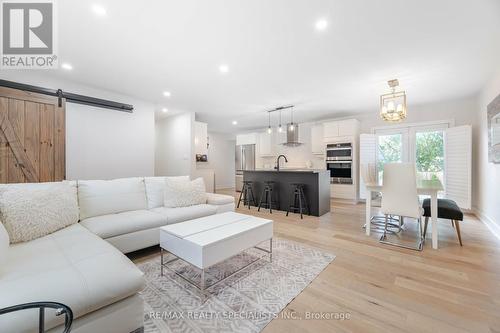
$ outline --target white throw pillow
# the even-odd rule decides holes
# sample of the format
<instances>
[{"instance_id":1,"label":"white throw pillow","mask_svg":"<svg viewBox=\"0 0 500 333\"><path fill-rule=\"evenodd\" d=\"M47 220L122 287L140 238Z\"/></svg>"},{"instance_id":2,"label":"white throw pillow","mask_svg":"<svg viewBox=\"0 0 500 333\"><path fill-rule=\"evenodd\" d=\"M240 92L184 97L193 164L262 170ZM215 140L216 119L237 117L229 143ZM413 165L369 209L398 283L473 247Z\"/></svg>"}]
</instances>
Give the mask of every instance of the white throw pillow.
<instances>
[{"instance_id":1,"label":"white throw pillow","mask_svg":"<svg viewBox=\"0 0 500 333\"><path fill-rule=\"evenodd\" d=\"M165 183L166 179L178 180L182 181L189 182L189 176L177 176L175 177L146 177L144 178L146 190L147 199L148 203L148 209L151 209L161 207L164 205L164 201Z\"/></svg>"},{"instance_id":2,"label":"white throw pillow","mask_svg":"<svg viewBox=\"0 0 500 333\"><path fill-rule=\"evenodd\" d=\"M8 234L6 230L1 221L0 222L0 275L3 266L4 260L6 259L8 248L9 250L9 243L10 243Z\"/></svg>"},{"instance_id":3,"label":"white throw pillow","mask_svg":"<svg viewBox=\"0 0 500 333\"><path fill-rule=\"evenodd\" d=\"M78 222L79 216L76 188L68 183L62 182L57 183L31 184L18 184L14 186L4 186L0 188L0 218L10 238L10 243L15 243L29 241L47 235L70 225Z\"/></svg>"},{"instance_id":4,"label":"white throw pillow","mask_svg":"<svg viewBox=\"0 0 500 333\"><path fill-rule=\"evenodd\" d=\"M205 204L207 200L207 195L203 178L198 178L190 182L168 179L166 179L165 184L164 206L169 208L184 207L201 204Z\"/></svg>"}]
</instances>

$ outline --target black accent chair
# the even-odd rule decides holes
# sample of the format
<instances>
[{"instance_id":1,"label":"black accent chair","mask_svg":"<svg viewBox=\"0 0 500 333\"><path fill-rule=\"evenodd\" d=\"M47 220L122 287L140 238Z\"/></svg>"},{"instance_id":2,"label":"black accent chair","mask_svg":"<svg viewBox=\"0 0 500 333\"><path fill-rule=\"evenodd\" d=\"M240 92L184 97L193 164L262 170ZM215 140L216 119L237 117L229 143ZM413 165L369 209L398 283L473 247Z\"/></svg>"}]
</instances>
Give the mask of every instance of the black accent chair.
<instances>
[{"instance_id":1,"label":"black accent chair","mask_svg":"<svg viewBox=\"0 0 500 333\"><path fill-rule=\"evenodd\" d=\"M463 213L458 206L455 201L447 199L438 199L438 218L447 219L451 220L452 225L456 230L460 246L462 246L462 241L461 237L459 221L463 221ZM430 203L430 199L426 199L423 201L423 205L425 221L423 235L425 239L425 237L429 218L431 215Z\"/></svg>"},{"instance_id":2,"label":"black accent chair","mask_svg":"<svg viewBox=\"0 0 500 333\"><path fill-rule=\"evenodd\" d=\"M258 207L258 211L260 211L261 207L268 209L272 215L272 210L273 204L278 210L280 209L279 204L279 198L276 198L278 194L279 193L274 191L275 183L274 181L265 181L264 183L264 187L260 198Z\"/></svg>"},{"instance_id":3,"label":"black accent chair","mask_svg":"<svg viewBox=\"0 0 500 333\"><path fill-rule=\"evenodd\" d=\"M298 183L289 184L294 188L292 194L290 198L289 206L287 211L286 216L288 216L290 211L294 213L298 211L300 214L302 220L303 218L303 212L307 211L307 214L311 216L310 211L304 191L304 184Z\"/></svg>"},{"instance_id":4,"label":"black accent chair","mask_svg":"<svg viewBox=\"0 0 500 333\"><path fill-rule=\"evenodd\" d=\"M253 186L253 181L243 181L243 187L238 200L237 208L239 208L241 201L243 201L244 206L248 204L248 209L250 209L252 202L254 206L257 206L254 194L252 184Z\"/></svg>"},{"instance_id":5,"label":"black accent chair","mask_svg":"<svg viewBox=\"0 0 500 333\"><path fill-rule=\"evenodd\" d=\"M31 303L22 304L0 309L0 315L8 314L8 313L20 311L30 309L39 309L39 323L38 332L43 333L45 332L45 309L56 309L56 316L65 315L65 320L63 333L70 333L72 325L73 319L73 313L70 307L61 303L53 302L33 302Z\"/></svg>"}]
</instances>

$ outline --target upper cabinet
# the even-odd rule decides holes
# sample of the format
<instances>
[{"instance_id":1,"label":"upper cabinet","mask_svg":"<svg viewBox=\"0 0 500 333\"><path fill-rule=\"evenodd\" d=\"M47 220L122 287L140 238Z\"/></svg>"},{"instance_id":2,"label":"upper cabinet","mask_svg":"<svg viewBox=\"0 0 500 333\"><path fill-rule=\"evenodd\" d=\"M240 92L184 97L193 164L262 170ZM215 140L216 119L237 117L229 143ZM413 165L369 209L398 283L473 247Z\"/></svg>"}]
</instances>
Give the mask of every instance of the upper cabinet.
<instances>
[{"instance_id":1,"label":"upper cabinet","mask_svg":"<svg viewBox=\"0 0 500 333\"><path fill-rule=\"evenodd\" d=\"M357 136L359 129L359 121L355 119L349 119L345 120L342 120L323 123L323 128L324 132L323 135L324 141L331 141L341 137L348 137Z\"/></svg>"},{"instance_id":2,"label":"upper cabinet","mask_svg":"<svg viewBox=\"0 0 500 333\"><path fill-rule=\"evenodd\" d=\"M261 157L265 157L274 156L275 154L274 148L272 142L272 136L273 135L266 132L262 132L264 133L259 133L259 137L258 150L259 154Z\"/></svg>"},{"instance_id":3,"label":"upper cabinet","mask_svg":"<svg viewBox=\"0 0 500 333\"><path fill-rule=\"evenodd\" d=\"M323 124L323 135L325 138L330 137L335 137L339 136L339 123L338 121L335 121L331 122L327 122Z\"/></svg>"},{"instance_id":4,"label":"upper cabinet","mask_svg":"<svg viewBox=\"0 0 500 333\"><path fill-rule=\"evenodd\" d=\"M236 145L242 145L253 144L257 144L258 138L258 133L248 133L246 134L238 134L236 137Z\"/></svg>"},{"instance_id":5,"label":"upper cabinet","mask_svg":"<svg viewBox=\"0 0 500 333\"><path fill-rule=\"evenodd\" d=\"M195 144L195 154L200 155L208 155L208 131L207 124L205 123L199 122L195 122L195 136L194 140Z\"/></svg>"},{"instance_id":6,"label":"upper cabinet","mask_svg":"<svg viewBox=\"0 0 500 333\"><path fill-rule=\"evenodd\" d=\"M324 134L324 130L323 125L315 125L311 127L311 144L312 152L313 154L322 155L325 153Z\"/></svg>"}]
</instances>

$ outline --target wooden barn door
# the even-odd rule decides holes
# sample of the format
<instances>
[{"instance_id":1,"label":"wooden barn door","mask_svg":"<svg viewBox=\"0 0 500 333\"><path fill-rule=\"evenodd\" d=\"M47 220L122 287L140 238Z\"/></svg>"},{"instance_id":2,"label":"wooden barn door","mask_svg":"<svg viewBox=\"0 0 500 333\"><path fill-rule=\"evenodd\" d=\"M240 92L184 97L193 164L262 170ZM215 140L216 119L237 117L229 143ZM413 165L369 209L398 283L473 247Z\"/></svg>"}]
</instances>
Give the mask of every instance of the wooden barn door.
<instances>
[{"instance_id":1,"label":"wooden barn door","mask_svg":"<svg viewBox=\"0 0 500 333\"><path fill-rule=\"evenodd\" d=\"M60 107L58 97L42 95L8 88L0 87L0 183L45 182L60 181L65 179L65 102L63 98Z\"/></svg>"}]
</instances>

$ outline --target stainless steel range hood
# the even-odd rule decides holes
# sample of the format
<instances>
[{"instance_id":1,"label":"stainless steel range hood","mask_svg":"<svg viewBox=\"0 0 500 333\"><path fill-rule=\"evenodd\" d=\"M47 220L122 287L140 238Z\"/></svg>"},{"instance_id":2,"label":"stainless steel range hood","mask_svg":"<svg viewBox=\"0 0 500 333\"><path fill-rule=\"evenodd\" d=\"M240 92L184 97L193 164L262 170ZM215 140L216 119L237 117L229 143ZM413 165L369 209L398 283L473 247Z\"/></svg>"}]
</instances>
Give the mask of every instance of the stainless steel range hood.
<instances>
[{"instance_id":1,"label":"stainless steel range hood","mask_svg":"<svg viewBox=\"0 0 500 333\"><path fill-rule=\"evenodd\" d=\"M286 127L287 130L286 135L287 139L285 143L283 143L283 145L293 147L302 145L303 144L299 142L299 125L295 123L293 125L293 131L291 128L291 123L288 123Z\"/></svg>"}]
</instances>

